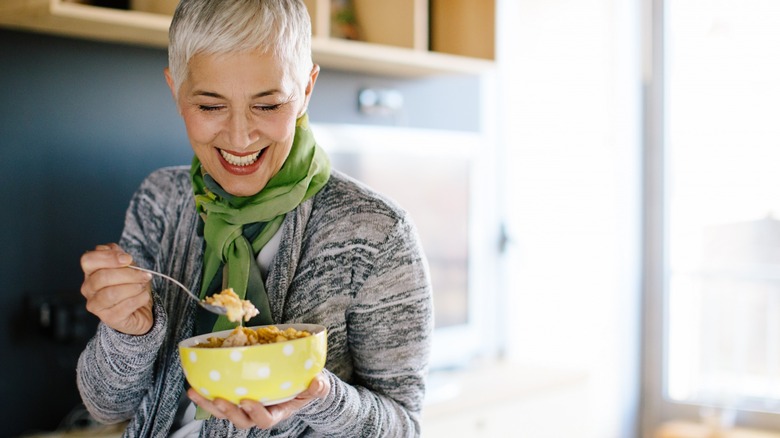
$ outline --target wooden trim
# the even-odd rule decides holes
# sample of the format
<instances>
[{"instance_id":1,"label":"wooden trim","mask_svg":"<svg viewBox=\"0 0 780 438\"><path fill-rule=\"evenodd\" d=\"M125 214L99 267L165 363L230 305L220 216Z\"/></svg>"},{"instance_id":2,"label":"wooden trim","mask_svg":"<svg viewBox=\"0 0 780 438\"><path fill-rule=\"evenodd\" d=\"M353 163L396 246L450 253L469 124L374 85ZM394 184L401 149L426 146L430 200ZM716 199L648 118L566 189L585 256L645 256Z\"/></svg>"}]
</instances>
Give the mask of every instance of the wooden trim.
<instances>
[{"instance_id":1,"label":"wooden trim","mask_svg":"<svg viewBox=\"0 0 780 438\"><path fill-rule=\"evenodd\" d=\"M654 438L780 438L780 433L744 428L732 428L721 430L715 429L700 423L677 421L663 423L655 432Z\"/></svg>"},{"instance_id":2,"label":"wooden trim","mask_svg":"<svg viewBox=\"0 0 780 438\"><path fill-rule=\"evenodd\" d=\"M172 17L164 15L139 11L112 9L59 0L3 0L0 4L0 26L110 42L165 48L168 42L168 28ZM324 36L329 33L329 0L307 0L307 5L315 7L313 19L315 30L312 46L314 60L322 67L391 76L410 77L449 74L480 74L495 67L494 62L485 59L427 51L427 47L396 47L392 45L343 40ZM421 18L419 13L425 0L408 0L408 14L418 14L415 35L409 35L409 46L427 45L427 33L420 35L420 19L427 21L427 17Z\"/></svg>"}]
</instances>

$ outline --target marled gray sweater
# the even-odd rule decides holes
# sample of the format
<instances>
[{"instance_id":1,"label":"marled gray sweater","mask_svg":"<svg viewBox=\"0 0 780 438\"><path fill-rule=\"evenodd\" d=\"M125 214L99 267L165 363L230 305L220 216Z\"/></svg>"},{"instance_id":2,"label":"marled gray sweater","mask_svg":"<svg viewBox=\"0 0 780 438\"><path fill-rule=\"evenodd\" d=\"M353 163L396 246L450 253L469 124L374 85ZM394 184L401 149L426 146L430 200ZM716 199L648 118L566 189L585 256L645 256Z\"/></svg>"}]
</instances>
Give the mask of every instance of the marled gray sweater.
<instances>
[{"instance_id":1,"label":"marled gray sweater","mask_svg":"<svg viewBox=\"0 0 780 438\"><path fill-rule=\"evenodd\" d=\"M200 436L217 437L275 437L316 436L331 437L418 436L432 324L432 296L427 267L415 229L404 211L365 187L335 171L322 191L287 215L281 229L281 242L265 281L275 323L317 323L328 327L328 353L325 374L330 380L332 390L325 399L313 401L294 416L270 430L236 430L227 420L206 420ZM195 304L171 283L154 280L154 326L146 336L125 335L100 324L97 332L80 357L77 372L78 386L85 404L94 417L109 424L130 419L125 437L167 437L185 384L176 344L193 334ZM156 269L175 277L194 291L200 288L203 239L196 234L197 222L187 167L161 169L148 177L131 200L120 245L132 255L139 266Z\"/></svg>"}]
</instances>

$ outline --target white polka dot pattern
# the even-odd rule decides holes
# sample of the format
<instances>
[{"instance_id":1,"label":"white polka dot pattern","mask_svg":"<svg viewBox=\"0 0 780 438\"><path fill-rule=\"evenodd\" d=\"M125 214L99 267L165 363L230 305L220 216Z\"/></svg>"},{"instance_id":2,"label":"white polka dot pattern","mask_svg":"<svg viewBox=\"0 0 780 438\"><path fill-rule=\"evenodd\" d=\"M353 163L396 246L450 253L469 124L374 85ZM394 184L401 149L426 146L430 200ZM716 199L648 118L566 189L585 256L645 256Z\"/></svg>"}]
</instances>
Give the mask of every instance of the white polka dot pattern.
<instances>
[{"instance_id":1,"label":"white polka dot pattern","mask_svg":"<svg viewBox=\"0 0 780 438\"><path fill-rule=\"evenodd\" d=\"M323 369L327 351L327 334L323 328L319 329L315 326L297 324L299 325L276 325L281 329L291 326L299 330L311 330L315 335L285 342L244 347L222 348L193 348L184 345L193 345L198 342L187 344L184 340L180 346L180 357L187 381L203 395L211 399L218 397L236 403L243 399L259 400L267 406L291 399L308 387L313 377ZM215 336L223 332L207 335Z\"/></svg>"},{"instance_id":2,"label":"white polka dot pattern","mask_svg":"<svg viewBox=\"0 0 780 438\"><path fill-rule=\"evenodd\" d=\"M271 374L270 368L267 366L262 366L257 369L257 376L262 379L266 379L270 377L270 372Z\"/></svg>"}]
</instances>

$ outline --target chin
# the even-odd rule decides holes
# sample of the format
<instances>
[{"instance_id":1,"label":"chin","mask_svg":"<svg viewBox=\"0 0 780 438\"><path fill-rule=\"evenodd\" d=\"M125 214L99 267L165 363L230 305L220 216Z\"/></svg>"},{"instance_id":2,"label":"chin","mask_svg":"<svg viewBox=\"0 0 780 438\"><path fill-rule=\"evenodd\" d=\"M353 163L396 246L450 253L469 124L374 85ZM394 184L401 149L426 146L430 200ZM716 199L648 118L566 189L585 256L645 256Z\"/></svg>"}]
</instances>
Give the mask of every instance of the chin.
<instances>
[{"instance_id":1,"label":"chin","mask_svg":"<svg viewBox=\"0 0 780 438\"><path fill-rule=\"evenodd\" d=\"M260 192L265 185L265 184L229 184L220 184L223 188L227 192L234 196L245 197L252 196Z\"/></svg>"},{"instance_id":2,"label":"chin","mask_svg":"<svg viewBox=\"0 0 780 438\"><path fill-rule=\"evenodd\" d=\"M270 178L267 178L264 173L257 171L248 175L234 175L221 170L211 174L219 185L228 193L234 196L245 197L252 196L260 192L266 185Z\"/></svg>"},{"instance_id":3,"label":"chin","mask_svg":"<svg viewBox=\"0 0 780 438\"><path fill-rule=\"evenodd\" d=\"M243 197L247 197L252 196L260 192L261 189L241 188L227 187L223 187L228 193L234 196Z\"/></svg>"}]
</instances>

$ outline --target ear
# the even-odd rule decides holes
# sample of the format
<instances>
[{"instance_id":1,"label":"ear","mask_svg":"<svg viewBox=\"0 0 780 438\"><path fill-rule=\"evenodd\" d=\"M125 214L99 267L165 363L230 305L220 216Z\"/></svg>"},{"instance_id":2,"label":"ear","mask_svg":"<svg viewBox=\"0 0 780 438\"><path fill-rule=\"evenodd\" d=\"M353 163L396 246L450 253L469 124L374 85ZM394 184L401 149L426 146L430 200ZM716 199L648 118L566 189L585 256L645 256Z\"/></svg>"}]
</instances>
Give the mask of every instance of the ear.
<instances>
[{"instance_id":1,"label":"ear","mask_svg":"<svg viewBox=\"0 0 780 438\"><path fill-rule=\"evenodd\" d=\"M298 117L302 116L307 110L310 99L318 76L320 71L320 65L314 64L310 73L308 77L308 82L304 91L304 102L299 114L298 113Z\"/></svg>"},{"instance_id":2,"label":"ear","mask_svg":"<svg viewBox=\"0 0 780 438\"><path fill-rule=\"evenodd\" d=\"M172 97L178 108L177 91L175 87L174 82L169 69L167 66L164 70L164 75L167 83L171 91Z\"/></svg>"}]
</instances>

